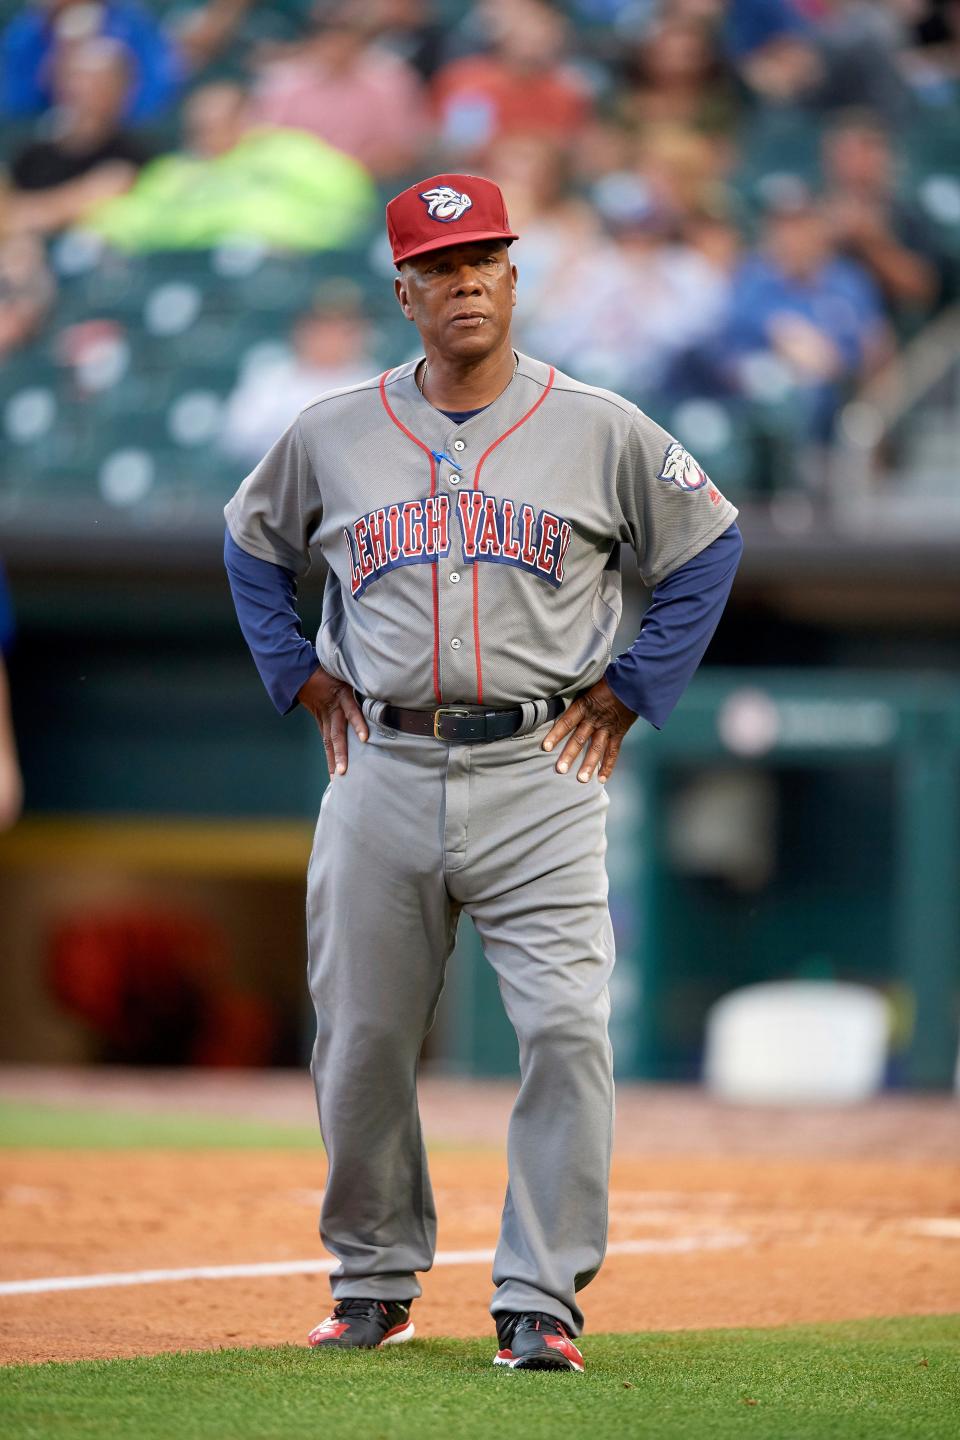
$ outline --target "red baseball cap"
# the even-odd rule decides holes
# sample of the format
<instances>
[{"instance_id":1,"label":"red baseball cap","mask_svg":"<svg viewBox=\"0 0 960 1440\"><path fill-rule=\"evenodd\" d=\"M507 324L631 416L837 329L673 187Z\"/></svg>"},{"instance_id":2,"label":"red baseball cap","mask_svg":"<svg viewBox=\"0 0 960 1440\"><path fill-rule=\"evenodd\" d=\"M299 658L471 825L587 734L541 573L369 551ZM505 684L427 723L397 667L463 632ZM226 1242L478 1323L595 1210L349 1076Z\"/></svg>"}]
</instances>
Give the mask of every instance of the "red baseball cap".
<instances>
[{"instance_id":1,"label":"red baseball cap","mask_svg":"<svg viewBox=\"0 0 960 1440\"><path fill-rule=\"evenodd\" d=\"M427 252L468 242L495 239L509 242L519 237L511 230L502 191L495 183L485 178L466 174L445 174L431 177L403 191L389 202L386 208L387 228L395 264Z\"/></svg>"}]
</instances>

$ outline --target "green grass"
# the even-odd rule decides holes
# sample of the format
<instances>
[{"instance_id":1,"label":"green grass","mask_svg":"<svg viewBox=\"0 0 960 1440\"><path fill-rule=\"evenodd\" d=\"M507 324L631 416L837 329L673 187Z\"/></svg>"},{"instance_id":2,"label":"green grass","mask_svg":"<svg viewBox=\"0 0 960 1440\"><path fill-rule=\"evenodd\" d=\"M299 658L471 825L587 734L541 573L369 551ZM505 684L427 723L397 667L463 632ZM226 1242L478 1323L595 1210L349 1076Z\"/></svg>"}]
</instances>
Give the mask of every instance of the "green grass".
<instances>
[{"instance_id":1,"label":"green grass","mask_svg":"<svg viewBox=\"0 0 960 1440\"><path fill-rule=\"evenodd\" d=\"M0 1371L0 1413L5 1440L117 1440L414 1440L514 1440L610 1440L641 1436L654 1440L908 1440L954 1440L960 1432L960 1316L893 1319L777 1329L601 1336L586 1339L587 1375L494 1371L491 1341L428 1340L376 1353L315 1353L291 1347L165 1355L142 1359L10 1367Z\"/></svg>"},{"instance_id":2,"label":"green grass","mask_svg":"<svg viewBox=\"0 0 960 1440\"><path fill-rule=\"evenodd\" d=\"M93 1108L48 1105L31 1102L0 1101L0 1148L30 1147L79 1149L182 1148L238 1148L255 1149L288 1148L320 1149L319 1130L309 1126L282 1126L266 1122L218 1117L102 1110Z\"/></svg>"}]
</instances>

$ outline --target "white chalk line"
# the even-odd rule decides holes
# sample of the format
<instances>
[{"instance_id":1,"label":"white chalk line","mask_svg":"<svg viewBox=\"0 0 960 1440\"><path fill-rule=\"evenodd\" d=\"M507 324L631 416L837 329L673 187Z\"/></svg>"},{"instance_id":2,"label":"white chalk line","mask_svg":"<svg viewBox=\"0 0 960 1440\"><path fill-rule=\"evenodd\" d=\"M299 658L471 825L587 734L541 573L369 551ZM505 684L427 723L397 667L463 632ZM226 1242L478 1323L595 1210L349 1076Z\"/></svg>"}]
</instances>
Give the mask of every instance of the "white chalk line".
<instances>
[{"instance_id":1,"label":"white chalk line","mask_svg":"<svg viewBox=\"0 0 960 1440\"><path fill-rule=\"evenodd\" d=\"M0 1283L0 1296L13 1296L203 1280L219 1280L329 1274L338 1263L333 1260L300 1260L172 1269L155 1269L84 1275L48 1277ZM686 1254L706 1250L721 1250L741 1247L749 1242L748 1235L730 1231L703 1235L628 1240L609 1244L607 1255ZM438 1252L434 1260L435 1267L493 1263L494 1249L475 1249Z\"/></svg>"},{"instance_id":2,"label":"white chalk line","mask_svg":"<svg viewBox=\"0 0 960 1440\"><path fill-rule=\"evenodd\" d=\"M919 1218L906 1222L904 1227L908 1232L937 1238L954 1239L960 1239L960 1217L930 1217L928 1218Z\"/></svg>"}]
</instances>

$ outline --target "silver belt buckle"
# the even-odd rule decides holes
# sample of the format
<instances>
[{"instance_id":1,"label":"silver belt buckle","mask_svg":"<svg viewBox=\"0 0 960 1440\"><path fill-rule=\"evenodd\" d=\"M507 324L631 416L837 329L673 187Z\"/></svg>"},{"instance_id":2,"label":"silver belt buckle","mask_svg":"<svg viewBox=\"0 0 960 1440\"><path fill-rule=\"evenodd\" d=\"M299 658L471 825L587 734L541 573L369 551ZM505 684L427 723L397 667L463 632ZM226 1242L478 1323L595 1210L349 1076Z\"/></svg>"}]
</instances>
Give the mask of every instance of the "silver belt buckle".
<instances>
[{"instance_id":1,"label":"silver belt buckle","mask_svg":"<svg viewBox=\"0 0 960 1440\"><path fill-rule=\"evenodd\" d=\"M461 707L451 706L440 706L434 711L433 730L434 738L450 743L440 731L442 716L449 715L458 718L468 718L471 712Z\"/></svg>"}]
</instances>

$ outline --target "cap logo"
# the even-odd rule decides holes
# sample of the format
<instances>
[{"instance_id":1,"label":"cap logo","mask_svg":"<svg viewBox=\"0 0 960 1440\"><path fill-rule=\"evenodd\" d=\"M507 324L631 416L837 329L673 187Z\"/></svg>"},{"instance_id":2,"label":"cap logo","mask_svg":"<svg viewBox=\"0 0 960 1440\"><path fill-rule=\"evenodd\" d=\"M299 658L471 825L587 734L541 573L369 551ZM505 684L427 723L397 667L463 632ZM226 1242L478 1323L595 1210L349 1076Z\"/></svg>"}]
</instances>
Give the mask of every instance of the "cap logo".
<instances>
[{"instance_id":1,"label":"cap logo","mask_svg":"<svg viewBox=\"0 0 960 1440\"><path fill-rule=\"evenodd\" d=\"M472 199L468 194L459 192L449 186L437 186L419 194L419 198L426 204L430 218L440 222L447 223L460 219L467 209L472 207Z\"/></svg>"}]
</instances>

